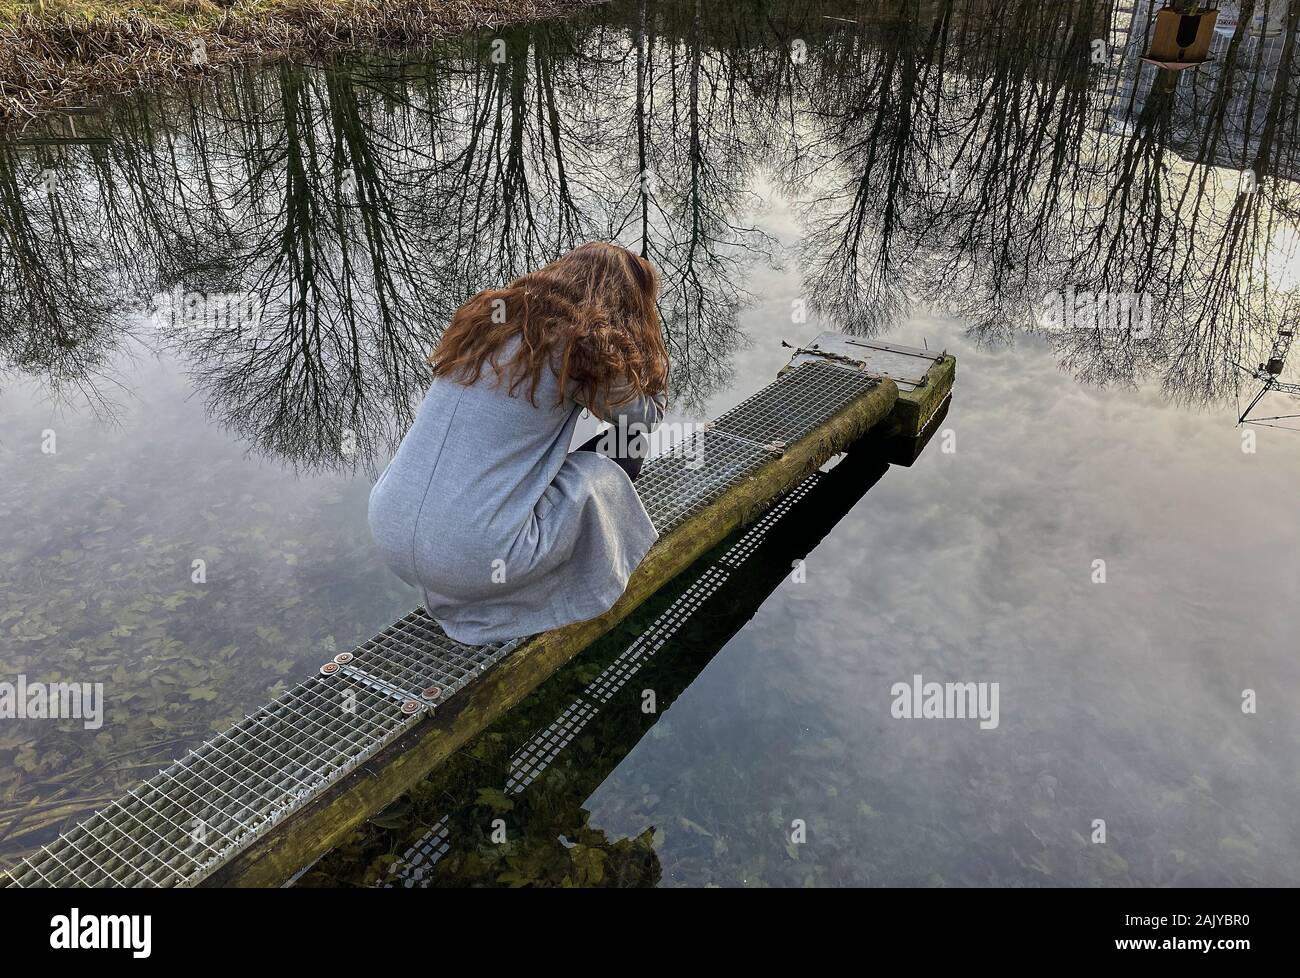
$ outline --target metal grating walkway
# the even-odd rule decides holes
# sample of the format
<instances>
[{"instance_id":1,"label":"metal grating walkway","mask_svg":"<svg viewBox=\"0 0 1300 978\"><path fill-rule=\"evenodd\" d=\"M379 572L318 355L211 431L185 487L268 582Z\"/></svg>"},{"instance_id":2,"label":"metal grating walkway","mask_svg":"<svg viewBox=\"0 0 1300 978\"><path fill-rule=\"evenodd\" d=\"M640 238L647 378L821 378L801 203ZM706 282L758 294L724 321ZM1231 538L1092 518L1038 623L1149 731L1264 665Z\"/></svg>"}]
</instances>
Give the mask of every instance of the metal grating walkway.
<instances>
[{"instance_id":1,"label":"metal grating walkway","mask_svg":"<svg viewBox=\"0 0 1300 978\"><path fill-rule=\"evenodd\" d=\"M198 883L280 821L398 738L426 712L477 678L523 641L471 647L452 640L419 608L362 645L323 665L317 678L301 684L191 752L21 862L0 883L6 886L172 886ZM812 361L798 366L668 453L648 461L636 486L657 529L665 534L878 383L880 379L847 366ZM628 650L623 675L602 676L602 683L618 686L639 667L638 657L653 654L676 629L658 624ZM512 791L527 783L546 762L531 767L521 758L520 778L512 778ZM556 731L542 753L563 748L564 732ZM579 730L590 717L580 710L567 721ZM708 582L701 578L695 601L707 597ZM593 713L603 698L593 689ZM716 569L714 589L726 575ZM766 516L753 530L770 525Z\"/></svg>"},{"instance_id":2,"label":"metal grating walkway","mask_svg":"<svg viewBox=\"0 0 1300 978\"><path fill-rule=\"evenodd\" d=\"M781 454L785 447L822 425L846 405L880 383L880 378L853 368L827 362L806 362L786 372L783 376L727 412L665 454L649 461L635 485L658 532L665 533L724 493L764 463Z\"/></svg>"},{"instance_id":3,"label":"metal grating walkway","mask_svg":"<svg viewBox=\"0 0 1300 978\"><path fill-rule=\"evenodd\" d=\"M810 361L799 365L730 410L709 425L709 429L780 448L796 441L827 421L847 403L879 384L880 378L854 368L823 361Z\"/></svg>"},{"instance_id":4,"label":"metal grating walkway","mask_svg":"<svg viewBox=\"0 0 1300 978\"><path fill-rule=\"evenodd\" d=\"M453 694L512 650L521 641L472 647L450 640L422 609L417 609L353 651L341 653L321 668L319 678L294 687L267 706L187 754L143 784L49 844L11 873L11 886L162 886L195 884L275 824L398 737L433 704Z\"/></svg>"},{"instance_id":5,"label":"metal grating walkway","mask_svg":"<svg viewBox=\"0 0 1300 978\"><path fill-rule=\"evenodd\" d=\"M706 430L695 433L666 453L648 461L636 483L636 488L656 529L662 534L669 531L716 499L759 467L779 455L778 449L725 433Z\"/></svg>"}]
</instances>

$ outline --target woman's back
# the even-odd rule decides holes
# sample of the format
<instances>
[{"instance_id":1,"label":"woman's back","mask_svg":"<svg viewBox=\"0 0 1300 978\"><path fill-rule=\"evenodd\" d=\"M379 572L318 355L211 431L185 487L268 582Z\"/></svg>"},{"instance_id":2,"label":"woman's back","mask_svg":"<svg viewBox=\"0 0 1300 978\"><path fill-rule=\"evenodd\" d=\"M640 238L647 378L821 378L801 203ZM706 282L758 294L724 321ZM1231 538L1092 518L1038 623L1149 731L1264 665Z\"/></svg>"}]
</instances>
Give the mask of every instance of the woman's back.
<instances>
[{"instance_id":1,"label":"woman's back","mask_svg":"<svg viewBox=\"0 0 1300 978\"><path fill-rule=\"evenodd\" d=\"M377 531L394 522L409 527L421 519L428 529L437 531L412 543L408 531L404 554L390 551L391 541L383 541L390 560L403 562L408 577L417 574L415 561L487 558L488 563L510 551L536 514L546 512L543 497L565 459L579 410L575 403L555 404L555 387L550 384L550 400L535 406L525 398L508 394L486 377L469 386L443 378L435 378L421 404L413 424L371 495L371 518Z\"/></svg>"}]
</instances>

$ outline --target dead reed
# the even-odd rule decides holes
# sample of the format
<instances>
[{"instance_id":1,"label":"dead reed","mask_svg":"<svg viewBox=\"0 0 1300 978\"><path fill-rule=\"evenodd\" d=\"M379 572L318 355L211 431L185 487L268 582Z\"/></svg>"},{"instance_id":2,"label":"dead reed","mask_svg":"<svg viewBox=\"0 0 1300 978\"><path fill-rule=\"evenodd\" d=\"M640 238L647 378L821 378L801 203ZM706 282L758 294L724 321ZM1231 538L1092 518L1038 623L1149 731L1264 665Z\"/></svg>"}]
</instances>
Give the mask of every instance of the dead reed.
<instances>
[{"instance_id":1,"label":"dead reed","mask_svg":"<svg viewBox=\"0 0 1300 978\"><path fill-rule=\"evenodd\" d=\"M236 0L160 0L149 6L95 4L89 7L50 3L29 4L0 18L0 126L20 125L45 111L88 105L107 97L202 75L224 64L250 62L296 54L307 55L388 45L413 45L474 28L495 27L569 12L604 0Z\"/></svg>"}]
</instances>

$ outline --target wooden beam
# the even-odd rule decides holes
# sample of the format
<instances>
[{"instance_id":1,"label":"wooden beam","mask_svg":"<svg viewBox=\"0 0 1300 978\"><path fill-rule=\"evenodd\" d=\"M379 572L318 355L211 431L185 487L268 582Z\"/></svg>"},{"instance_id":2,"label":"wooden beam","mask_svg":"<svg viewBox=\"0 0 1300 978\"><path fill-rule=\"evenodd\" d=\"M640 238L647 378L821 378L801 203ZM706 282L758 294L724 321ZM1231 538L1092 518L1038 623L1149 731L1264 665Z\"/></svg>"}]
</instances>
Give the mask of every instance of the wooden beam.
<instances>
[{"instance_id":1,"label":"wooden beam","mask_svg":"<svg viewBox=\"0 0 1300 978\"><path fill-rule=\"evenodd\" d=\"M901 392L896 405L880 434L884 436L900 437L910 439L918 438L930 420L951 392L955 378L955 358L951 355L945 355L928 368L921 384L911 391Z\"/></svg>"}]
</instances>

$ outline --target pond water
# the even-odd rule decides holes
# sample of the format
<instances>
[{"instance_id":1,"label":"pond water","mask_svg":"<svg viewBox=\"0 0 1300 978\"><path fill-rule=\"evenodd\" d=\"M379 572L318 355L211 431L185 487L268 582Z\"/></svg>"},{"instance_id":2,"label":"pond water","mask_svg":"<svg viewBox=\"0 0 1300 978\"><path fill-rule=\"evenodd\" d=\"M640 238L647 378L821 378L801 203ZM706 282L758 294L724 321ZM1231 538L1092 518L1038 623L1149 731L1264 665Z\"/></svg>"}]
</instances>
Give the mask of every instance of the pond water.
<instances>
[{"instance_id":1,"label":"pond water","mask_svg":"<svg viewBox=\"0 0 1300 978\"><path fill-rule=\"evenodd\" d=\"M1175 73L1139 61L1148 4L625 0L561 21L460 38L417 53L248 69L53 122L0 148L0 679L104 682L104 723L6 719L0 727L0 860L11 861L419 603L377 560L365 525L366 496L423 391L426 355L459 302L596 236L638 247L662 270L676 420L711 418L774 377L795 344L829 328L955 352L959 377L949 412L914 466L886 465L865 449L829 470L735 578L686 619L640 675L581 725L535 783L510 792L512 756L560 715L705 570L707 559L302 878L302 884L1017 885L1293 885L1300 877L1298 585L1300 450L1297 398L1273 390L1236 421L1264 384L1253 373L1300 310L1300 79L1296 11L1279 13L1280 38L1218 37L1214 64ZM896 719L891 688L913 678L998 683L999 723ZM1118 330L1051 313L1082 295L1125 300L1139 313Z\"/></svg>"}]
</instances>

